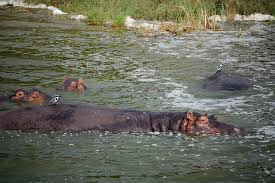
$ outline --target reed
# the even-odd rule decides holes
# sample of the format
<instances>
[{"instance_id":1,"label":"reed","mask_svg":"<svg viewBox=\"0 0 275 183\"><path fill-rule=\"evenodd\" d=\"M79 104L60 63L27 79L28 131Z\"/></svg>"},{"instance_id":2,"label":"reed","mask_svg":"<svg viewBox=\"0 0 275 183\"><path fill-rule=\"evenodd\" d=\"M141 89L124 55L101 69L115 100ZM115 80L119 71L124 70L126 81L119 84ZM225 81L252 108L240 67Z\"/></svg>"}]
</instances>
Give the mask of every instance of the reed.
<instances>
[{"instance_id":1,"label":"reed","mask_svg":"<svg viewBox=\"0 0 275 183\"><path fill-rule=\"evenodd\" d=\"M226 15L229 19L233 19L236 13L243 14L250 14L255 12L271 14L275 15L275 10L271 7L275 7L274 1L244 0L26 0L25 2L36 4L42 3L55 6L66 12L73 14L82 14L88 16L88 21L90 24L101 25L107 22L111 22L113 26L123 26L125 17L128 15L136 19L154 20L161 21L171 21L177 23L173 25L181 24L194 30L208 28L207 17L216 14ZM173 31L178 30L178 26L171 28Z\"/></svg>"}]
</instances>

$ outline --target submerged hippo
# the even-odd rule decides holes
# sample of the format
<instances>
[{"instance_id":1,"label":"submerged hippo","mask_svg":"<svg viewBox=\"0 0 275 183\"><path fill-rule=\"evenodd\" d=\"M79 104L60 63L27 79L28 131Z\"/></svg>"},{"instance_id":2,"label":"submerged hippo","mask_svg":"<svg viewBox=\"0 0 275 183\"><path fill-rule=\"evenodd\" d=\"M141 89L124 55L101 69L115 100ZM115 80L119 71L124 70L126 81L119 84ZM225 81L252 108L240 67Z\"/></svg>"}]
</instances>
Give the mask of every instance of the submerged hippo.
<instances>
[{"instance_id":1,"label":"submerged hippo","mask_svg":"<svg viewBox=\"0 0 275 183\"><path fill-rule=\"evenodd\" d=\"M202 81L202 88L212 91L225 90L231 91L244 90L248 89L250 85L250 81L247 79L239 75L234 74L228 75L230 74L226 74L221 70L222 65L220 65L217 69L216 73L213 75L207 78Z\"/></svg>"},{"instance_id":2,"label":"submerged hippo","mask_svg":"<svg viewBox=\"0 0 275 183\"><path fill-rule=\"evenodd\" d=\"M57 89L65 91L80 92L80 93L86 90L87 88L84 83L84 80L81 78L70 78L67 76L65 76L64 79L63 84L57 88Z\"/></svg>"},{"instance_id":3,"label":"submerged hippo","mask_svg":"<svg viewBox=\"0 0 275 183\"><path fill-rule=\"evenodd\" d=\"M20 130L27 131L31 130L52 131L79 131L92 130L99 131L122 132L165 132L170 131L174 132L193 133L191 132L187 132L184 126L190 119L190 114L185 112L151 112L131 110L125 110L106 108L101 108L94 106L59 104L51 105L37 106L14 109L8 111L0 112L0 129L5 130ZM207 123L209 123L209 128L218 129L218 134L241 135L245 133L243 129L217 121L215 117L209 117ZM193 120L198 121L202 115L192 112ZM204 131L194 126L194 133L200 132ZM216 132L211 134L217 134Z\"/></svg>"}]
</instances>

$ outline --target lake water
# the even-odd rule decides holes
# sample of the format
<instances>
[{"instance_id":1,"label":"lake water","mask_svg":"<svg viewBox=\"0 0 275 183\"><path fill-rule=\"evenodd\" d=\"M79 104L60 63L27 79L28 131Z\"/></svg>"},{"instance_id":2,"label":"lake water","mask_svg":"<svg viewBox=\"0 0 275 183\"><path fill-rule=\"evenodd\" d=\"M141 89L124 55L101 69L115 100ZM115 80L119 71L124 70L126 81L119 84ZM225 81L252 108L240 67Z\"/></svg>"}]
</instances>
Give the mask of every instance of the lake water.
<instances>
[{"instance_id":1,"label":"lake water","mask_svg":"<svg viewBox=\"0 0 275 183\"><path fill-rule=\"evenodd\" d=\"M149 37L141 37L132 31L89 26L83 23L60 16L53 16L47 10L0 7L0 95L9 95L19 88L37 88L51 95L57 93L62 95L62 103L91 104L108 107L152 111L193 111L214 114L222 121L246 128L249 133L246 137L212 136L193 137L180 134L117 134L88 132L74 133L51 132L47 133L39 132L26 132L0 131L0 182L172 182L272 182L275 178L275 92L275 24L251 22L233 25L225 32L198 32L181 36L164 35ZM223 64L223 68L226 73L238 73L251 79L252 85L248 91L226 92L211 92L201 89L199 83L202 79L213 74L219 64ZM62 82L65 75L83 78L88 89L84 94L62 92L55 90ZM0 110L23 107L10 102L1 102Z\"/></svg>"}]
</instances>

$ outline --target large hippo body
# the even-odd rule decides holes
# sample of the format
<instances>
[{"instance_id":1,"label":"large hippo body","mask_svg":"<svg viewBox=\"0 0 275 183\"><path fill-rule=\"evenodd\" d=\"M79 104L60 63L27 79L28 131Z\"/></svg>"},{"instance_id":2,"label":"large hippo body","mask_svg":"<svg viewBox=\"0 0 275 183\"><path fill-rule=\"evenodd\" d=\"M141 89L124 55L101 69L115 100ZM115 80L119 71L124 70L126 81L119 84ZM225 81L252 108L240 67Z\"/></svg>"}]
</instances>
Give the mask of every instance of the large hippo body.
<instances>
[{"instance_id":1,"label":"large hippo body","mask_svg":"<svg viewBox=\"0 0 275 183\"><path fill-rule=\"evenodd\" d=\"M124 132L139 132L162 131L177 131L179 127L176 122L184 117L185 113L179 112L173 112L169 113L165 112L147 112L131 110L124 110L105 108L101 108L93 106L56 104L54 105L36 106L23 108L2 112L0 115L0 129L15 130L33 130L72 131L95 130L101 131Z\"/></svg>"},{"instance_id":2,"label":"large hippo body","mask_svg":"<svg viewBox=\"0 0 275 183\"><path fill-rule=\"evenodd\" d=\"M207 78L202 81L202 88L212 91L225 90L231 91L242 90L248 89L250 85L250 81L247 79L239 75L231 75L225 74L222 70L218 70L215 74Z\"/></svg>"},{"instance_id":3,"label":"large hippo body","mask_svg":"<svg viewBox=\"0 0 275 183\"><path fill-rule=\"evenodd\" d=\"M150 112L131 110L125 110L105 108L101 108L94 106L59 104L58 104L56 105L52 105L36 106L23 108L13 109L9 111L0 112L0 129L5 130L17 130L28 131L32 130L47 131L79 131L92 130L99 131L122 132L164 132L168 131L177 132L181 132L181 123L187 112ZM234 126L219 122L214 118L209 117L209 122L215 127L220 129L222 134L235 134ZM196 116L200 116L197 112Z\"/></svg>"}]
</instances>

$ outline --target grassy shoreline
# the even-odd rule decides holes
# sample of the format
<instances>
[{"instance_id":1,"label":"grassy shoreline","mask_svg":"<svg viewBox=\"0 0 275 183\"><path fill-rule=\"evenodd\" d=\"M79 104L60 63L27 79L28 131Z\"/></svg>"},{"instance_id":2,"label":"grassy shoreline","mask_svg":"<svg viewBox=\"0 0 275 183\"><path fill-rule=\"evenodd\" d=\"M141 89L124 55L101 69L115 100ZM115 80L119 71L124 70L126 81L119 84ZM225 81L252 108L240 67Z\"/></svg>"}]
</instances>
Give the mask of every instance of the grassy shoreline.
<instances>
[{"instance_id":1,"label":"grassy shoreline","mask_svg":"<svg viewBox=\"0 0 275 183\"><path fill-rule=\"evenodd\" d=\"M264 1L254 0L25 0L26 3L38 4L41 3L54 6L70 14L82 14L88 16L88 23L95 25L102 25L107 22L111 22L113 26L124 26L125 16L130 16L136 19L154 20L161 21L169 21L190 26L195 30L205 27L206 17L217 14L226 16L229 20L233 20L236 13L246 15L256 12L275 15L275 8L275 0Z\"/></svg>"}]
</instances>

